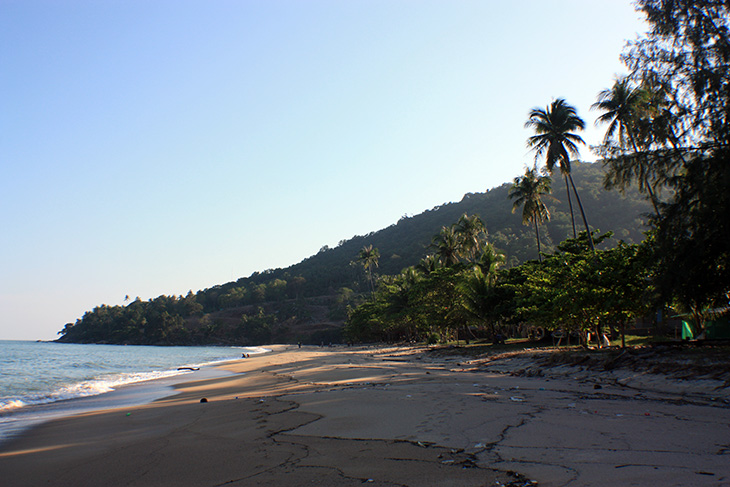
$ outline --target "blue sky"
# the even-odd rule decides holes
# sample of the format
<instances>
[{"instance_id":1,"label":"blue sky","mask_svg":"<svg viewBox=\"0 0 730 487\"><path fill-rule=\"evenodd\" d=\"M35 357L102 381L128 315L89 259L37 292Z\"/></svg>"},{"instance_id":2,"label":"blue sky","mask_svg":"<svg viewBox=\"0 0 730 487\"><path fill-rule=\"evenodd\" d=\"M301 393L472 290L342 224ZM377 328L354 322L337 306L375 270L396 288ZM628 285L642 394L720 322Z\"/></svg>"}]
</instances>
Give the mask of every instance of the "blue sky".
<instances>
[{"instance_id":1,"label":"blue sky","mask_svg":"<svg viewBox=\"0 0 730 487\"><path fill-rule=\"evenodd\" d=\"M598 93L624 70L618 58L625 44L646 28L628 0L478 1L353 0L121 1L0 0L0 339L53 339L63 326L99 304L122 304L125 295L144 299L202 289L270 268L286 267L344 239L376 231L410 215L510 181L534 161L524 145L530 131L523 128L529 110L563 96L590 125L583 135L589 144L599 143L603 130L592 128L596 113L588 111ZM583 159L594 159L586 147Z\"/></svg>"}]
</instances>

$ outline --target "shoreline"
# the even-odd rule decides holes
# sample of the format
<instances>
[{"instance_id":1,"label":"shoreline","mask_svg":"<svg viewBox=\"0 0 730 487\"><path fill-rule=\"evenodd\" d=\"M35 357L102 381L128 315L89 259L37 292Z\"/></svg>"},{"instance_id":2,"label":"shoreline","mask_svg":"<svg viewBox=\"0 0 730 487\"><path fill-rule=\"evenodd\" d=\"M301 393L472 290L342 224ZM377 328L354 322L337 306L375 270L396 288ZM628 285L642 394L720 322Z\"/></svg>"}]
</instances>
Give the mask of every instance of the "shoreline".
<instances>
[{"instance_id":1,"label":"shoreline","mask_svg":"<svg viewBox=\"0 0 730 487\"><path fill-rule=\"evenodd\" d=\"M218 368L216 364L202 367L197 371L125 384L117 387L111 391L85 396L27 405L17 410L5 412L0 416L0 447L31 429L46 422L98 411L107 411L144 405L169 396L174 393L176 385L190 381L194 373L207 378L222 377L231 373Z\"/></svg>"},{"instance_id":2,"label":"shoreline","mask_svg":"<svg viewBox=\"0 0 730 487\"><path fill-rule=\"evenodd\" d=\"M261 347L220 347L236 352L224 354L195 352L190 355L185 354L178 357L148 357L137 353L127 354L128 347L109 346L113 353L110 364L103 362L106 345L99 345L53 343L54 347L35 350L35 342L23 341L14 342L4 341L12 344L9 353L12 358L16 356L22 370L18 378L13 379L13 368L0 384L0 388L6 394L0 402L0 445L36 425L54 419L92 411L141 405L172 394L174 384L191 380L191 375L198 377L211 377L229 373L214 366L237 360L242 351L252 355L264 353L268 350ZM82 355L80 373L76 372L76 364L70 366L68 373L64 368L70 365L69 359L76 359L65 351L65 347L74 347L89 348L90 359ZM25 363L32 359L32 354L39 354L45 359L36 370L38 379L29 375L27 370L34 371L34 365ZM140 346L130 350L146 349L153 350L157 347ZM54 364L61 364L58 373L53 368ZM199 347L204 351L213 347ZM24 383L28 392L22 391ZM46 375L50 376L50 380L43 379Z\"/></svg>"},{"instance_id":3,"label":"shoreline","mask_svg":"<svg viewBox=\"0 0 730 487\"><path fill-rule=\"evenodd\" d=\"M175 386L176 392L146 405L87 413L46 423L0 447L0 468L11 485L129 485L133 486L200 485L359 485L366 482L378 485L533 485L531 478L542 486L631 484L712 485L730 481L730 448L726 439L730 426L730 410L716 405L678 401L674 392L641 391L606 382L596 390L597 382L568 376L530 377L494 370L460 356L437 357L422 348L370 347L304 347L277 345L268 353L214 366L232 373L225 377L187 380Z\"/></svg>"}]
</instances>

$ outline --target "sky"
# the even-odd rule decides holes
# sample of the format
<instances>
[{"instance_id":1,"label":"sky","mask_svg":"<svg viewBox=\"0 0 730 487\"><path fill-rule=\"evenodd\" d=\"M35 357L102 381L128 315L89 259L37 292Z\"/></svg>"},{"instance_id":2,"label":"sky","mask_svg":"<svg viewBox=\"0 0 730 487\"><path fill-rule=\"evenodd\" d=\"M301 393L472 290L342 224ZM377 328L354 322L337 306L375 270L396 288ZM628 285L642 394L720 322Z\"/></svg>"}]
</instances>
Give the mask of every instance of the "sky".
<instances>
[{"instance_id":1,"label":"sky","mask_svg":"<svg viewBox=\"0 0 730 487\"><path fill-rule=\"evenodd\" d=\"M0 339L54 340L59 330L99 304L121 305L126 296L144 299L195 292L267 269L288 267L316 253L322 247L387 227L400 219L508 182L535 162L525 143L531 132L523 127L529 111L563 96L587 122L586 144L599 144L604 130L593 126L597 114L589 110L598 93L626 71L618 59L626 43L647 29L630 0L522 0L514 2L478 0L0 0ZM595 160L588 147L581 149L583 160Z\"/></svg>"}]
</instances>

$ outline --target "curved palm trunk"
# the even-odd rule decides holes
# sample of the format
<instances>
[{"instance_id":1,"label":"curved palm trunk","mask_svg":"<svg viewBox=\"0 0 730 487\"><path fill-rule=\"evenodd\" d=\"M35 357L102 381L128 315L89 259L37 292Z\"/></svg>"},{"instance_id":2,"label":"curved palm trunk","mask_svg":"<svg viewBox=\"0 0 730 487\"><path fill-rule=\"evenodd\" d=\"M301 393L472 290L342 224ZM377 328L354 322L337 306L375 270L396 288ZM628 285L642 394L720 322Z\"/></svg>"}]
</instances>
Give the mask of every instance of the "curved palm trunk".
<instances>
[{"instance_id":1,"label":"curved palm trunk","mask_svg":"<svg viewBox=\"0 0 730 487\"><path fill-rule=\"evenodd\" d=\"M568 200L571 217L572 228L573 230L574 239L578 237L577 236L574 219L574 215L571 197L570 196L570 188L568 184L569 173L566 173L565 176L566 191ZM572 182L572 177L571 180Z\"/></svg>"},{"instance_id":2,"label":"curved palm trunk","mask_svg":"<svg viewBox=\"0 0 730 487\"><path fill-rule=\"evenodd\" d=\"M579 207L589 240L591 250L595 255L595 249L591 233L585 214L579 195L573 181L572 176L568 174L569 179L578 203Z\"/></svg>"}]
</instances>

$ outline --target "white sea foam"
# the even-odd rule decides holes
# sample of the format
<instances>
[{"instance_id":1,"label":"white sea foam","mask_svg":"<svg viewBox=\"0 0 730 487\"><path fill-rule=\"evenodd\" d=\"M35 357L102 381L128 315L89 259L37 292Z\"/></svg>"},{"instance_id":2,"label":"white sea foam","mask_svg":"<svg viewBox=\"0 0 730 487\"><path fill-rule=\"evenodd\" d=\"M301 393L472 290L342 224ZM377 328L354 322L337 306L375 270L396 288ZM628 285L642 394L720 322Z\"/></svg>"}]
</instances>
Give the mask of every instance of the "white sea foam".
<instances>
[{"instance_id":1,"label":"white sea foam","mask_svg":"<svg viewBox=\"0 0 730 487\"><path fill-rule=\"evenodd\" d=\"M240 359L242 353L251 355L271 351L261 347L162 347L62 344L43 342L17 342L0 340L0 414L0 442L20 432L31 424L80 411L141 404L162 397L165 386L150 381L188 374L213 373L178 369L186 367L195 368ZM132 384L136 386L128 388L123 387Z\"/></svg>"},{"instance_id":2,"label":"white sea foam","mask_svg":"<svg viewBox=\"0 0 730 487\"><path fill-rule=\"evenodd\" d=\"M187 373L190 371L157 371L142 373L116 374L62 386L53 391L43 394L30 394L19 397L7 398L0 400L0 413L5 413L22 408L26 406L43 404L97 395L110 392L123 386L153 380L175 376Z\"/></svg>"},{"instance_id":3,"label":"white sea foam","mask_svg":"<svg viewBox=\"0 0 730 487\"><path fill-rule=\"evenodd\" d=\"M0 415L12 414L28 406L45 404L107 393L126 385L190 373L190 370L178 370L185 367L200 367L238 359L243 354L261 354L271 350L260 347L154 347L62 344L0 341L0 367L6 373L0 376Z\"/></svg>"},{"instance_id":4,"label":"white sea foam","mask_svg":"<svg viewBox=\"0 0 730 487\"><path fill-rule=\"evenodd\" d=\"M0 413L15 410L21 408L28 405L21 400L17 399L8 399L4 400L0 400Z\"/></svg>"}]
</instances>

